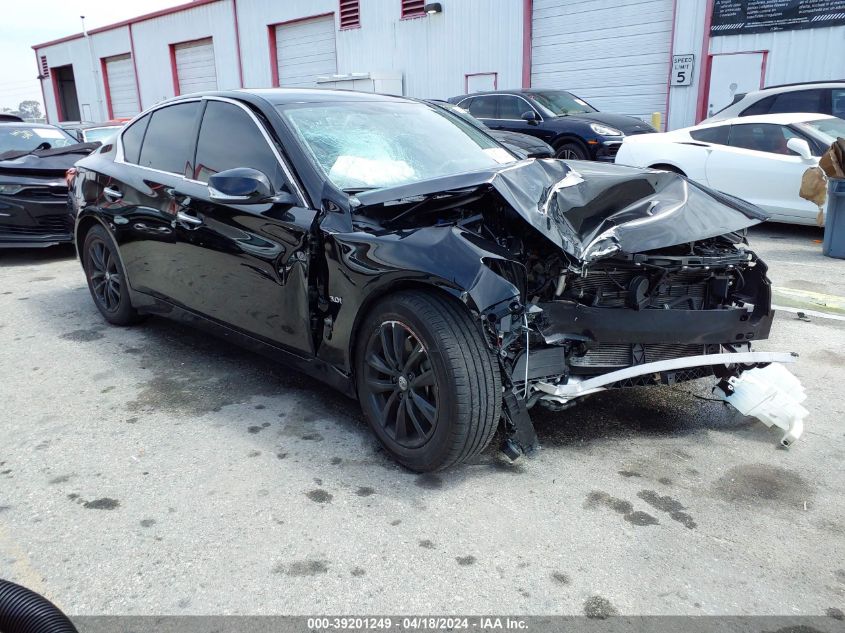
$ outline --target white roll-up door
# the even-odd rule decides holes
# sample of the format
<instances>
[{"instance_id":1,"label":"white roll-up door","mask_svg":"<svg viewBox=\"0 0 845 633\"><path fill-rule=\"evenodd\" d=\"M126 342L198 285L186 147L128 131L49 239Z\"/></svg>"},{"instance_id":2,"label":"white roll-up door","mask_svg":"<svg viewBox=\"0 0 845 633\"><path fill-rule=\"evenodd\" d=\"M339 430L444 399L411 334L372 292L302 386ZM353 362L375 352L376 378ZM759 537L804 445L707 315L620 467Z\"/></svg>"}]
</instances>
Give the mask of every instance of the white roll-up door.
<instances>
[{"instance_id":1,"label":"white roll-up door","mask_svg":"<svg viewBox=\"0 0 845 633\"><path fill-rule=\"evenodd\" d=\"M178 44L174 45L174 50L176 69L180 94L209 90L218 90L213 44L211 38L200 40Z\"/></svg>"},{"instance_id":2,"label":"white roll-up door","mask_svg":"<svg viewBox=\"0 0 845 633\"><path fill-rule=\"evenodd\" d=\"M283 25L276 26L276 60L278 69L279 85L283 87L316 87L316 77L337 74L335 39L335 24L333 16L325 16Z\"/></svg>"},{"instance_id":3,"label":"white roll-up door","mask_svg":"<svg viewBox=\"0 0 845 633\"><path fill-rule=\"evenodd\" d=\"M553 88L569 90L601 110L646 118L653 112L665 112L668 84L673 17L673 0L533 0L531 82L532 88Z\"/></svg>"},{"instance_id":4,"label":"white roll-up door","mask_svg":"<svg viewBox=\"0 0 845 633\"><path fill-rule=\"evenodd\" d=\"M130 54L125 54L104 59L111 113L113 118L126 118L131 117L140 112L134 68Z\"/></svg>"}]
</instances>

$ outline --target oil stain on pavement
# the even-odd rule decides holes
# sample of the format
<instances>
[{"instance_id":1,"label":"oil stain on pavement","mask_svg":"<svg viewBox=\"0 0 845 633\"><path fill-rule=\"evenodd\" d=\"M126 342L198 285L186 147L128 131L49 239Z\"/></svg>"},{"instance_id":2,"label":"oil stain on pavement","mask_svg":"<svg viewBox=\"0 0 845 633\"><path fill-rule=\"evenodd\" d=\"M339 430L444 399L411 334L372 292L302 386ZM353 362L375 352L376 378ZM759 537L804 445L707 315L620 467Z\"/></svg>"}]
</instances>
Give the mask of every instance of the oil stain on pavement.
<instances>
[{"instance_id":1,"label":"oil stain on pavement","mask_svg":"<svg viewBox=\"0 0 845 633\"><path fill-rule=\"evenodd\" d=\"M686 509L681 503L669 496L662 496L651 490L642 490L636 495L641 499L658 510L668 513L671 518L680 523L689 529L693 529L698 526L691 516L685 511Z\"/></svg>"},{"instance_id":2,"label":"oil stain on pavement","mask_svg":"<svg viewBox=\"0 0 845 633\"><path fill-rule=\"evenodd\" d=\"M660 522L653 516L641 511L635 511L631 502L614 497L603 491L591 491L588 496L584 504L585 509L593 509L602 506L610 509L617 513L622 515L625 520L637 526L644 526L655 525Z\"/></svg>"},{"instance_id":3,"label":"oil stain on pavement","mask_svg":"<svg viewBox=\"0 0 845 633\"><path fill-rule=\"evenodd\" d=\"M713 490L718 497L726 501L737 504L745 504L787 506L795 508L802 508L805 502L811 501L815 494L815 489L796 473L784 468L763 464L746 464L733 467L715 482Z\"/></svg>"}]
</instances>

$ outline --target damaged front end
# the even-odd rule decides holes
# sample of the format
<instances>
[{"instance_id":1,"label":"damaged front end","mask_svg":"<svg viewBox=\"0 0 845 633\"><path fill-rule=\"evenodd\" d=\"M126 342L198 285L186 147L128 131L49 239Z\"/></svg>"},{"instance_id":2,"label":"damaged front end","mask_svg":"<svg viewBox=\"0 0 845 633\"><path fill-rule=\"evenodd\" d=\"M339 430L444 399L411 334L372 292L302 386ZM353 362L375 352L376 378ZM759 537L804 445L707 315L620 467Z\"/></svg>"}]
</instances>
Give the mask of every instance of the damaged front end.
<instances>
[{"instance_id":1,"label":"damaged front end","mask_svg":"<svg viewBox=\"0 0 845 633\"><path fill-rule=\"evenodd\" d=\"M481 320L491 346L497 351L505 385L504 404L508 454L513 457L538 445L527 410L539 404L562 410L583 396L609 389L674 383L714 376L725 401L731 402L743 372L796 360L793 353L753 352L752 342L768 337L774 316L766 265L748 248L744 229L767 219L755 206L705 188L673 173L594 164L527 160L489 171L450 177L393 190L369 191L358 196L359 210L389 229L449 225L468 243L502 255L484 260L484 267L512 284L513 295L504 301L500 292L486 300L475 288L472 307ZM793 442L801 434L800 405L792 419L773 421L786 430L784 445Z\"/></svg>"}]
</instances>

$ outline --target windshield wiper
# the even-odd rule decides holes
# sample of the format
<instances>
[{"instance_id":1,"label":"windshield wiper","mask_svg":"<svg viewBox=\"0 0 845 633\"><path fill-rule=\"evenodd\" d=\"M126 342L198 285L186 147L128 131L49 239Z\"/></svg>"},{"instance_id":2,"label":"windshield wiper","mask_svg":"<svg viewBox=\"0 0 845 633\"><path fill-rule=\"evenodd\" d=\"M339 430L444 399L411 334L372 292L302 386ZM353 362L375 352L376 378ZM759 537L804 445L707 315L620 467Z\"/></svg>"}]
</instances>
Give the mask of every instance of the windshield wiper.
<instances>
[{"instance_id":1,"label":"windshield wiper","mask_svg":"<svg viewBox=\"0 0 845 633\"><path fill-rule=\"evenodd\" d=\"M353 187L351 188L344 188L341 190L345 193L353 195L359 193L373 190L378 188L374 187Z\"/></svg>"}]
</instances>

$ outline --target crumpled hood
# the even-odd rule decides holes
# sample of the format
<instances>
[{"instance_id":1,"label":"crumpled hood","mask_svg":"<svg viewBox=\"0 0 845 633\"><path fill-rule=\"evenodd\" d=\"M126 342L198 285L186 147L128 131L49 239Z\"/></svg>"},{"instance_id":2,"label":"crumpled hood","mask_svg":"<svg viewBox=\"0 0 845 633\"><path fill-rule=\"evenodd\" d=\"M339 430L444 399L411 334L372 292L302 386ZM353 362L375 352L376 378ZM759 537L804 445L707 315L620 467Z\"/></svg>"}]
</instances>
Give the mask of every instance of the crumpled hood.
<instances>
[{"instance_id":1,"label":"crumpled hood","mask_svg":"<svg viewBox=\"0 0 845 633\"><path fill-rule=\"evenodd\" d=\"M357 195L358 201L365 206L487 185L492 186L516 212L539 232L573 257L588 262L620 252L632 254L710 238L741 230L764 221L767 217L760 209L741 200L708 189L674 173L589 162L528 159L487 170L451 176L395 187L364 192Z\"/></svg>"}]
</instances>

